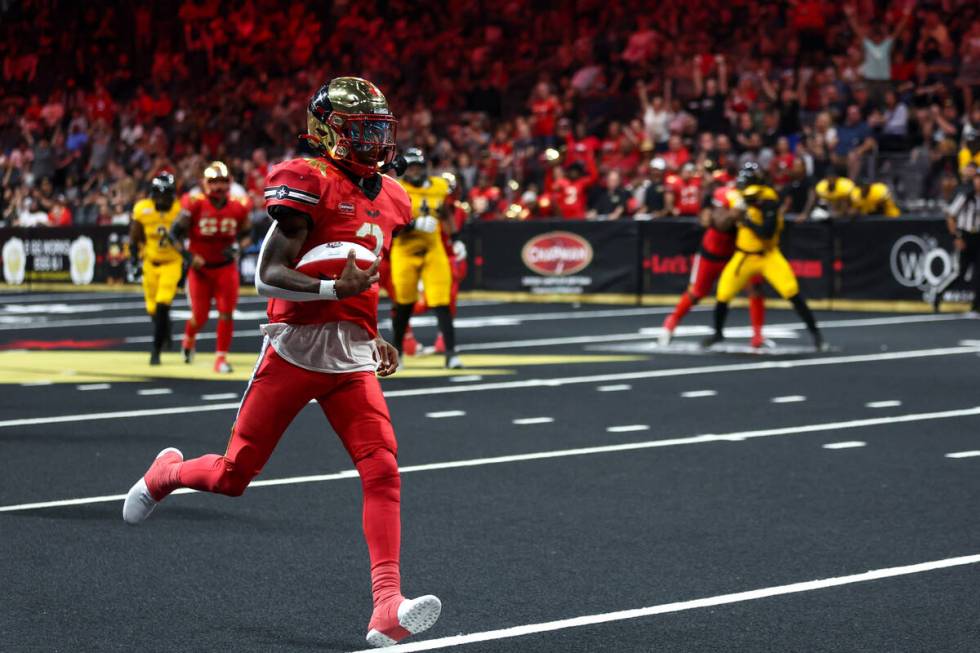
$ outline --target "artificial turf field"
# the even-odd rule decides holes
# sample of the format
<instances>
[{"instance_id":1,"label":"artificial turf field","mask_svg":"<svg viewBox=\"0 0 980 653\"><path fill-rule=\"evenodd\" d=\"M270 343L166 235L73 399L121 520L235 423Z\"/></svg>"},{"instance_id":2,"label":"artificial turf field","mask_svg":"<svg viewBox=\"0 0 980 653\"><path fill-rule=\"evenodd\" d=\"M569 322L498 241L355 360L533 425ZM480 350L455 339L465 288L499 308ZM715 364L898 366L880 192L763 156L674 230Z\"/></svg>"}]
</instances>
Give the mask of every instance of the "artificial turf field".
<instances>
[{"instance_id":1,"label":"artificial turf field","mask_svg":"<svg viewBox=\"0 0 980 653\"><path fill-rule=\"evenodd\" d=\"M461 307L457 331L466 370L447 372L438 357L416 357L384 384L399 442L402 469L403 589L410 596L434 592L444 601L443 616L433 629L393 650L618 652L767 651L980 651L980 321L949 315L817 312L833 351L814 354L794 313L770 310L766 332L775 345L764 353L747 352L746 311L732 311L727 350L704 352L693 345L708 333L709 311L692 312L669 350L654 344L667 308L473 303ZM171 352L159 369L147 366L150 324L137 294L8 294L0 299L0 651L361 651L371 610L367 554L360 530L360 488L343 449L316 405L302 411L254 485L239 499L191 493L173 495L139 528L121 521L121 498L162 447L177 446L189 457L222 450L260 342L261 300L243 297L236 325L233 379L210 373L214 322L205 328L196 363L187 367ZM434 319L415 319L421 341L433 341Z\"/></svg>"}]
</instances>

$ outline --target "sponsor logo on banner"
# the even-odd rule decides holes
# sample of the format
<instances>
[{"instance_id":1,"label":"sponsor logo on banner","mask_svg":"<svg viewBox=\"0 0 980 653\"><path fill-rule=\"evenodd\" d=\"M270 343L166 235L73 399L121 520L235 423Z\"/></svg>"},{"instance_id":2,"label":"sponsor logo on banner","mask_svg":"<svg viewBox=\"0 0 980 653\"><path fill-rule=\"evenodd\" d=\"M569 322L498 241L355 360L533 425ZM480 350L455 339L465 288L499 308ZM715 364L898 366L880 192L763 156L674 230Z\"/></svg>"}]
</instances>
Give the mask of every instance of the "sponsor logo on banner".
<instances>
[{"instance_id":1,"label":"sponsor logo on banner","mask_svg":"<svg viewBox=\"0 0 980 653\"><path fill-rule=\"evenodd\" d=\"M690 275L692 257L687 255L662 256L658 254L654 254L646 261L645 265L653 275L665 275L686 276ZM822 261L806 259L790 259L789 263L795 275L799 278L819 279L823 276L824 268Z\"/></svg>"},{"instance_id":2,"label":"sponsor logo on banner","mask_svg":"<svg viewBox=\"0 0 980 653\"><path fill-rule=\"evenodd\" d=\"M907 235L898 239L892 247L890 258L890 265L893 276L898 283L906 287L922 290L924 299L928 300L938 292L945 290L958 274L958 264L957 257L940 246L934 236Z\"/></svg>"},{"instance_id":3,"label":"sponsor logo on banner","mask_svg":"<svg viewBox=\"0 0 980 653\"><path fill-rule=\"evenodd\" d=\"M3 246L0 256L2 256L4 282L13 285L18 285L24 283L26 268L27 256L23 240L15 237L9 239Z\"/></svg>"},{"instance_id":4,"label":"sponsor logo on banner","mask_svg":"<svg viewBox=\"0 0 980 653\"><path fill-rule=\"evenodd\" d=\"M87 285L92 283L94 277L96 257L93 240L87 236L80 236L73 241L69 249L70 276L73 283L77 285Z\"/></svg>"},{"instance_id":5,"label":"sponsor logo on banner","mask_svg":"<svg viewBox=\"0 0 980 653\"><path fill-rule=\"evenodd\" d=\"M571 276L583 270L593 261L593 250L591 244L581 236L569 232L557 231L534 236L526 242L522 250L522 260L529 269L543 276L556 277Z\"/></svg>"}]
</instances>

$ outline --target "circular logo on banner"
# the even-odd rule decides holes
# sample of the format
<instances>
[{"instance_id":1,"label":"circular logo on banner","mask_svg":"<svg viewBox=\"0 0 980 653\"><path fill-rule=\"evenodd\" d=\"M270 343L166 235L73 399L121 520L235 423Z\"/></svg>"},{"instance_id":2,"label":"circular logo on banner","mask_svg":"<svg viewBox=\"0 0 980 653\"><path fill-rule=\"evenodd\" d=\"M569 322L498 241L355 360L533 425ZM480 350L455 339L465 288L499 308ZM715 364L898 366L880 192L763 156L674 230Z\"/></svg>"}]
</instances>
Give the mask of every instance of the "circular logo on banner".
<instances>
[{"instance_id":1,"label":"circular logo on banner","mask_svg":"<svg viewBox=\"0 0 980 653\"><path fill-rule=\"evenodd\" d=\"M924 290L942 285L957 273L956 264L952 255L940 246L934 238L908 235L897 240L893 246L890 258L891 269L895 279L903 286Z\"/></svg>"},{"instance_id":2,"label":"circular logo on banner","mask_svg":"<svg viewBox=\"0 0 980 653\"><path fill-rule=\"evenodd\" d=\"M4 244L0 253L3 263L3 276L6 283L13 285L18 285L24 282L26 267L26 261L27 257L23 241L18 238L11 238Z\"/></svg>"},{"instance_id":3,"label":"circular logo on banner","mask_svg":"<svg viewBox=\"0 0 980 653\"><path fill-rule=\"evenodd\" d=\"M92 239L87 236L80 236L71 243L69 250L69 264L71 280L75 285L87 285L93 282L96 257Z\"/></svg>"},{"instance_id":4,"label":"circular logo on banner","mask_svg":"<svg viewBox=\"0 0 980 653\"><path fill-rule=\"evenodd\" d=\"M527 241L522 250L522 260L527 267L536 273L547 276L566 276L574 274L586 268L593 260L593 250L591 244L581 236L569 232L557 231L538 235Z\"/></svg>"}]
</instances>

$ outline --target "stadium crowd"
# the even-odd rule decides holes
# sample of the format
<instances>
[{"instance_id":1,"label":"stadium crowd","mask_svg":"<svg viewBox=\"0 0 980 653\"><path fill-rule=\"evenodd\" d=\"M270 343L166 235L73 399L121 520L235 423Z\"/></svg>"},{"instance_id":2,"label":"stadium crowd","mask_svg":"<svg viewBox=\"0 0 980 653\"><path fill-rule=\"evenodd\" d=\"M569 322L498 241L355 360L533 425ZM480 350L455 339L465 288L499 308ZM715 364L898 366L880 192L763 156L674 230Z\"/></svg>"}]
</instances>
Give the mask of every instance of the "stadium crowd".
<instances>
[{"instance_id":1,"label":"stadium crowd","mask_svg":"<svg viewBox=\"0 0 980 653\"><path fill-rule=\"evenodd\" d=\"M770 3L746 0L518 2L487 3L465 0L432 10L407 0L313 2L265 0L138 0L106 6L62 0L0 1L0 191L0 219L7 225L126 224L134 204L158 170L173 169L183 190L195 185L207 161L223 159L254 203L253 220L263 221L262 181L270 163L296 153L310 93L324 80L339 74L358 74L379 83L399 117L399 142L426 149L435 173L452 173L472 219L653 217L694 214L710 184L746 161L758 161L784 196L788 211L801 216L899 212L897 205L948 200L980 160L980 4L963 0L835 3L823 0Z\"/></svg>"}]
</instances>

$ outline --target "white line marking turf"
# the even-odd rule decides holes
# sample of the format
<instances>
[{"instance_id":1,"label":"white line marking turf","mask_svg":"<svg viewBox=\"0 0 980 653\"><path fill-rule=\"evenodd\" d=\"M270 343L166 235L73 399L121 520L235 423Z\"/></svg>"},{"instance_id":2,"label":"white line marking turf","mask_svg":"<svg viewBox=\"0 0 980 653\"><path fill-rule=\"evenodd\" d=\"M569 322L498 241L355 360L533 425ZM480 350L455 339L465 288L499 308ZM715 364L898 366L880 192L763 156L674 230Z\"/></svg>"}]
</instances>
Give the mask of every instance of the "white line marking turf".
<instances>
[{"instance_id":1,"label":"white line marking turf","mask_svg":"<svg viewBox=\"0 0 980 653\"><path fill-rule=\"evenodd\" d=\"M829 443L822 445L823 448L831 450L853 448L857 448L866 446L866 443L861 441L845 441L841 442Z\"/></svg>"},{"instance_id":2,"label":"white line marking turf","mask_svg":"<svg viewBox=\"0 0 980 653\"><path fill-rule=\"evenodd\" d=\"M224 393L206 394L201 395L201 399L206 401L223 400L235 399L241 396L237 393L232 392L228 393Z\"/></svg>"},{"instance_id":3,"label":"white line marking turf","mask_svg":"<svg viewBox=\"0 0 980 653\"><path fill-rule=\"evenodd\" d=\"M748 439L792 435L944 419L976 416L980 415L980 405L972 408L815 424L778 428L743 431L724 434L706 434L638 442L539 452L404 466L399 468L401 473L442 470L551 459L689 445L724 442L740 442ZM7 512L125 500L125 494L115 495L0 506L0 512ZM327 481L358 477L356 469L334 473L252 481L249 488ZM187 494L195 491L182 487L173 494Z\"/></svg>"},{"instance_id":4,"label":"white line marking turf","mask_svg":"<svg viewBox=\"0 0 980 653\"><path fill-rule=\"evenodd\" d=\"M877 401L865 403L866 407L875 409L882 408L897 407L902 405L902 402L898 400L885 400L881 401Z\"/></svg>"},{"instance_id":5,"label":"white line marking turf","mask_svg":"<svg viewBox=\"0 0 980 653\"><path fill-rule=\"evenodd\" d=\"M172 389L168 388L150 388L146 389L141 389L137 391L137 394L143 396L148 396L165 395L172 394Z\"/></svg>"},{"instance_id":6,"label":"white line marking turf","mask_svg":"<svg viewBox=\"0 0 980 653\"><path fill-rule=\"evenodd\" d=\"M681 396L685 398L699 398L716 396L718 394L717 391L707 389L705 390L686 391L681 393Z\"/></svg>"},{"instance_id":7,"label":"white line marking turf","mask_svg":"<svg viewBox=\"0 0 980 653\"><path fill-rule=\"evenodd\" d=\"M461 376L457 376L449 377L449 381L456 383L461 383L481 381L484 377L481 375L463 375Z\"/></svg>"},{"instance_id":8,"label":"white line marking turf","mask_svg":"<svg viewBox=\"0 0 980 653\"><path fill-rule=\"evenodd\" d=\"M805 401L807 397L800 395L791 395L785 396L773 397L770 401L777 404L790 403L796 403Z\"/></svg>"},{"instance_id":9,"label":"white line marking turf","mask_svg":"<svg viewBox=\"0 0 980 653\"><path fill-rule=\"evenodd\" d=\"M465 411L457 410L451 410L447 411L442 411L430 412L426 413L426 417L438 419L441 418L447 418L464 416L466 415Z\"/></svg>"},{"instance_id":10,"label":"white line marking turf","mask_svg":"<svg viewBox=\"0 0 980 653\"><path fill-rule=\"evenodd\" d=\"M111 385L107 383L97 383L95 384L89 384L77 385L76 389L80 391L97 391L110 389Z\"/></svg>"},{"instance_id":11,"label":"white line marking turf","mask_svg":"<svg viewBox=\"0 0 980 653\"><path fill-rule=\"evenodd\" d=\"M532 425L550 423L555 422L554 418L550 417L534 417L530 418L523 418L515 419L511 422L516 425Z\"/></svg>"},{"instance_id":12,"label":"white line marking turf","mask_svg":"<svg viewBox=\"0 0 980 653\"><path fill-rule=\"evenodd\" d=\"M628 384L616 384L612 385L603 385L598 387L596 391L602 392L606 392L627 391L632 389L632 385Z\"/></svg>"},{"instance_id":13,"label":"white line marking turf","mask_svg":"<svg viewBox=\"0 0 980 653\"><path fill-rule=\"evenodd\" d=\"M649 430L651 426L642 424L631 425L613 426L607 427L607 432L616 433L642 431Z\"/></svg>"},{"instance_id":14,"label":"white line marking turf","mask_svg":"<svg viewBox=\"0 0 980 653\"><path fill-rule=\"evenodd\" d=\"M980 451L976 450L971 450L967 451L948 453L944 456L952 459L956 459L972 457L976 457L980 456Z\"/></svg>"},{"instance_id":15,"label":"white line marking turf","mask_svg":"<svg viewBox=\"0 0 980 653\"><path fill-rule=\"evenodd\" d=\"M385 397L390 398L421 396L432 397L446 394L541 387L560 387L565 385L674 377L707 374L764 370L783 370L810 367L864 363L980 353L980 347L951 347L942 348L782 361L770 361L717 365L571 377L562 377L513 381L480 383L385 391ZM19 426L160 415L171 413L190 413L207 410L238 409L239 403L205 406L184 406L146 411L135 410L112 413L101 413L66 415L62 416L0 420L0 428Z\"/></svg>"},{"instance_id":16,"label":"white line marking turf","mask_svg":"<svg viewBox=\"0 0 980 653\"><path fill-rule=\"evenodd\" d=\"M474 643L511 638L584 626L629 620L658 615L730 604L879 580L980 563L980 553L908 565L884 568L843 576L794 583L641 608L581 616L573 618L518 626L468 634L464 634L392 646L384 650L394 653L405 653L438 649ZM366 653L377 649L366 649L355 653Z\"/></svg>"}]
</instances>

